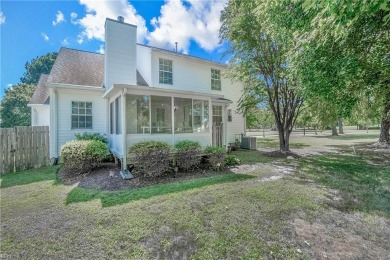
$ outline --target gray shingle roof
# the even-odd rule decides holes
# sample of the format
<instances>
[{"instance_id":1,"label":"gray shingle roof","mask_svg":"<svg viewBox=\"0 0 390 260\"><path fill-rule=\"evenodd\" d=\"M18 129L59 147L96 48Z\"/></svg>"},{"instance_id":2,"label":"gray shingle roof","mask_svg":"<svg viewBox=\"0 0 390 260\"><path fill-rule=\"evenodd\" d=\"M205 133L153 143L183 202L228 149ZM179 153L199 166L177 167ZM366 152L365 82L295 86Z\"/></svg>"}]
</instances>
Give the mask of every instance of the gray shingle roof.
<instances>
[{"instance_id":1,"label":"gray shingle roof","mask_svg":"<svg viewBox=\"0 0 390 260\"><path fill-rule=\"evenodd\" d=\"M65 48L61 48L50 74L47 83L57 83L77 85L98 87L102 87L104 83L104 55L102 54L83 51ZM141 86L148 86L148 85L137 69L137 84Z\"/></svg>"},{"instance_id":2,"label":"gray shingle roof","mask_svg":"<svg viewBox=\"0 0 390 260\"><path fill-rule=\"evenodd\" d=\"M104 79L104 55L100 54L65 48L61 48L48 78L47 83L57 83L77 85L87 86L102 87Z\"/></svg>"},{"instance_id":3,"label":"gray shingle roof","mask_svg":"<svg viewBox=\"0 0 390 260\"><path fill-rule=\"evenodd\" d=\"M49 104L49 98L50 100L49 94L49 90L46 86L45 84L47 80L49 75L45 74L41 74L40 78L37 85L36 89L31 98L29 102L29 104Z\"/></svg>"}]
</instances>

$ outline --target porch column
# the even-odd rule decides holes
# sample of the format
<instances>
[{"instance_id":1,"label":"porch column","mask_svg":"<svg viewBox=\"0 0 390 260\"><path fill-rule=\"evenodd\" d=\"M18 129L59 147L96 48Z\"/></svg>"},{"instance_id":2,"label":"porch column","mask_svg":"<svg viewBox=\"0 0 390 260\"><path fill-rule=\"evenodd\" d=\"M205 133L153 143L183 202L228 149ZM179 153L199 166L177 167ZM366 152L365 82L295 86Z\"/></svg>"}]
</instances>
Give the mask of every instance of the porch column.
<instances>
[{"instance_id":1,"label":"porch column","mask_svg":"<svg viewBox=\"0 0 390 260\"><path fill-rule=\"evenodd\" d=\"M122 143L123 147L122 145L123 156L121 166L121 171L120 173L123 179L131 179L133 178L132 174L128 171L127 166L127 133L126 112L126 101L127 89L123 89L121 95L121 105L122 103L121 112L121 119L122 125L121 123Z\"/></svg>"}]
</instances>

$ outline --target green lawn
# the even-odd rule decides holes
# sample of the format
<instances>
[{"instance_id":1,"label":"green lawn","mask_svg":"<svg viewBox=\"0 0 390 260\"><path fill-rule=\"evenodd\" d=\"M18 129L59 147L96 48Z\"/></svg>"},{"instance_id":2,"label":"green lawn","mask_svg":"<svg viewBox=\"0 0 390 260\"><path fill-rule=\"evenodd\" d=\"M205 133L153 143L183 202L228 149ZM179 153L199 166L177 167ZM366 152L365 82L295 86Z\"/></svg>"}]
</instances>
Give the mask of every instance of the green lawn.
<instances>
[{"instance_id":1,"label":"green lawn","mask_svg":"<svg viewBox=\"0 0 390 260\"><path fill-rule=\"evenodd\" d=\"M278 139L270 138L257 138L256 140L258 149L265 149L263 148L270 149L275 149L275 150L279 149L279 141ZM307 147L310 145L300 142L296 142L292 141L291 143L290 141L290 148L293 149L304 149L302 148Z\"/></svg>"},{"instance_id":2,"label":"green lawn","mask_svg":"<svg viewBox=\"0 0 390 260\"><path fill-rule=\"evenodd\" d=\"M345 210L378 211L383 213L390 217L390 153L382 153L357 150L357 154L331 154L309 158L303 158L300 163L300 169L299 174L304 178L309 178L319 183L341 191L344 203L337 205ZM350 148L344 148L344 151L350 151Z\"/></svg>"},{"instance_id":3,"label":"green lawn","mask_svg":"<svg viewBox=\"0 0 390 260\"><path fill-rule=\"evenodd\" d=\"M1 253L3 258L20 259L161 259L221 259L232 258L255 259L314 259L327 254L329 258L383 258L390 250L387 239L390 235L389 156L378 153L367 153L356 146L356 154L346 147L343 155L329 154L296 160L298 171L293 175L275 181L261 182L262 173L238 174L229 173L170 184L163 184L139 189L116 192L105 192L68 186L56 182L55 173L58 167L51 167L1 176ZM261 170L290 165L291 161L266 157L257 151L242 151L232 153L248 164L260 163L269 166ZM337 190L341 200L333 200L331 190ZM317 228L315 232L316 241L310 239L313 228ZM359 250L367 245L371 250Z\"/></svg>"},{"instance_id":4,"label":"green lawn","mask_svg":"<svg viewBox=\"0 0 390 260\"><path fill-rule=\"evenodd\" d=\"M379 139L379 134L373 134L363 133L361 134L350 134L334 136L327 136L327 138L338 140L351 140L368 139L375 139L375 138Z\"/></svg>"}]
</instances>

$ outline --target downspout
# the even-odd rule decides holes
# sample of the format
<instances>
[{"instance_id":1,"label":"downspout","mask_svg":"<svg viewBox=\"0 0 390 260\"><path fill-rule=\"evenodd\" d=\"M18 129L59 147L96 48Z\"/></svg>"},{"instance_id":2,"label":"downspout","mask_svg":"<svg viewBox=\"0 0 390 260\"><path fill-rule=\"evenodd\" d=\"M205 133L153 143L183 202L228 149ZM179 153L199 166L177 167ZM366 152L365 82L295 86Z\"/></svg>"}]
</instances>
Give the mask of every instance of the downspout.
<instances>
[{"instance_id":1,"label":"downspout","mask_svg":"<svg viewBox=\"0 0 390 260\"><path fill-rule=\"evenodd\" d=\"M121 113L121 119L122 123L121 127L122 141L122 156L121 171L120 173L123 179L128 180L128 179L132 179L133 177L130 171L128 171L127 166L127 136L126 109L126 99L127 89L123 89L121 95L122 102Z\"/></svg>"},{"instance_id":2,"label":"downspout","mask_svg":"<svg viewBox=\"0 0 390 260\"><path fill-rule=\"evenodd\" d=\"M57 117L57 111L58 113L57 104L57 92L56 88L52 88L51 91L52 91L52 95L50 103L50 112L51 124L50 128L51 144L52 153L51 164L55 166L58 162L58 146L57 139L58 133L57 128L58 130Z\"/></svg>"},{"instance_id":3,"label":"downspout","mask_svg":"<svg viewBox=\"0 0 390 260\"><path fill-rule=\"evenodd\" d=\"M224 120L224 138L225 136L224 140L225 138L224 143L225 148L226 150L228 146L227 137L227 128L228 130L227 123L227 107L230 105L226 104L225 107L223 117L224 117L223 122Z\"/></svg>"}]
</instances>

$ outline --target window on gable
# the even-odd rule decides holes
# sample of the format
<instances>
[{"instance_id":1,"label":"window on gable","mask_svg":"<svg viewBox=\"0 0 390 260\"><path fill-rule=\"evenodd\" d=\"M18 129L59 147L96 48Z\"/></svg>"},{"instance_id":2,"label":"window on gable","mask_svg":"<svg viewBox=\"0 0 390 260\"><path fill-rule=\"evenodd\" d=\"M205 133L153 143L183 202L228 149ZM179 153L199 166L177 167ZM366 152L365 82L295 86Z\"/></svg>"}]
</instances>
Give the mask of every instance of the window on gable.
<instances>
[{"instance_id":1,"label":"window on gable","mask_svg":"<svg viewBox=\"0 0 390 260\"><path fill-rule=\"evenodd\" d=\"M172 60L161 59L160 57L159 62L159 83L168 84L173 84L172 75Z\"/></svg>"},{"instance_id":2,"label":"window on gable","mask_svg":"<svg viewBox=\"0 0 390 260\"><path fill-rule=\"evenodd\" d=\"M221 90L221 81L220 70L212 69L211 70L211 89L214 90Z\"/></svg>"},{"instance_id":3,"label":"window on gable","mask_svg":"<svg viewBox=\"0 0 390 260\"><path fill-rule=\"evenodd\" d=\"M92 129L92 102L80 102L72 101L72 109L71 124L71 128L74 129Z\"/></svg>"}]
</instances>

